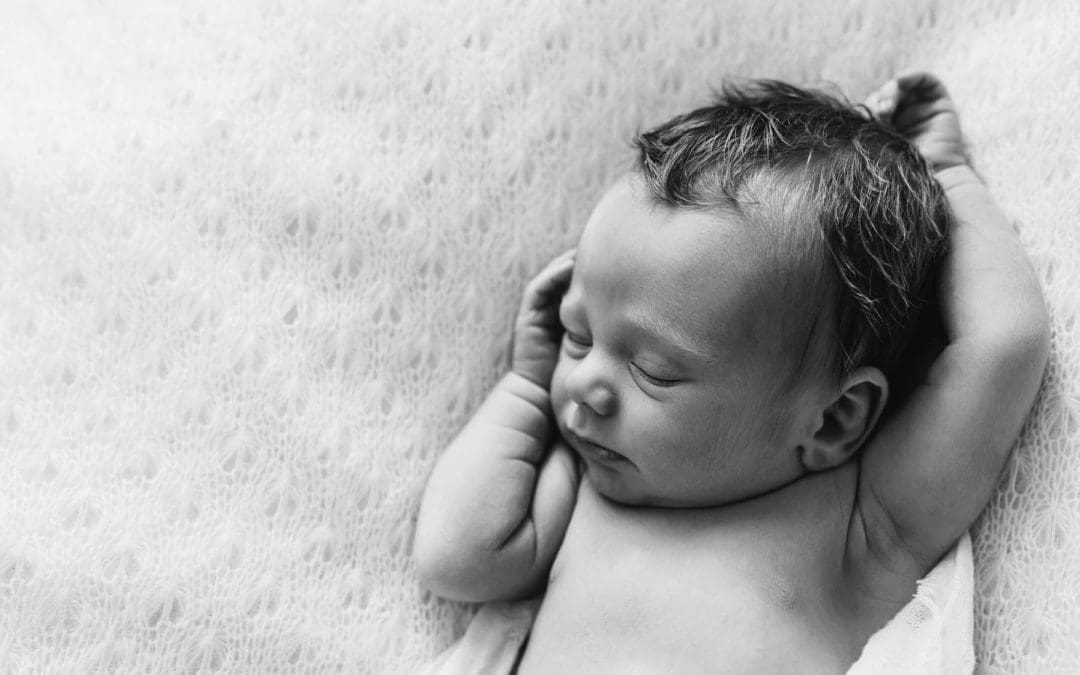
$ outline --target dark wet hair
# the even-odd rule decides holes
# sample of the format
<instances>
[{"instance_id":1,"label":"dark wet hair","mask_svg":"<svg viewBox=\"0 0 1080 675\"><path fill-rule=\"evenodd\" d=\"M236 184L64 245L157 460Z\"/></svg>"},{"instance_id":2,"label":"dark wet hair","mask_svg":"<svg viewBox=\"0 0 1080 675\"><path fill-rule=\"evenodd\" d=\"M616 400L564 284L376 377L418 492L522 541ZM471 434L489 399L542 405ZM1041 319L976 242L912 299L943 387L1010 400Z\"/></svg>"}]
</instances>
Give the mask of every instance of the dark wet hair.
<instances>
[{"instance_id":1,"label":"dark wet hair","mask_svg":"<svg viewBox=\"0 0 1080 675\"><path fill-rule=\"evenodd\" d=\"M750 223L773 229L783 251L781 262L811 267L811 288L796 289L795 303L808 301L807 293L835 301L818 305L835 326L831 364L840 375L862 365L875 365L890 374L908 342L922 306L931 293L936 268L945 249L950 220L945 194L917 149L893 129L871 118L868 111L836 96L772 80L757 80L739 84L725 83L713 104L682 115L637 136L638 167L654 200L673 207L734 212Z\"/></svg>"}]
</instances>

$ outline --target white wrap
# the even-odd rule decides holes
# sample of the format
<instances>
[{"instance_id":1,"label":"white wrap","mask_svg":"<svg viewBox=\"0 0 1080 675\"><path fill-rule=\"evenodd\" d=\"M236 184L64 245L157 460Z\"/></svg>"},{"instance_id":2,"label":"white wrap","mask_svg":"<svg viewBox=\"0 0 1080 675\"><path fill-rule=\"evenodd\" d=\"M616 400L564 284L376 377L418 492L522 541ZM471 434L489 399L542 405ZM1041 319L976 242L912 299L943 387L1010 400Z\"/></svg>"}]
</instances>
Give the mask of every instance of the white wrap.
<instances>
[{"instance_id":1,"label":"white wrap","mask_svg":"<svg viewBox=\"0 0 1080 675\"><path fill-rule=\"evenodd\" d=\"M965 534L957 544L918 585L916 595L886 626L870 637L858 660L848 671L848 675L941 675L971 673L975 664L972 646L972 555L970 537Z\"/></svg>"}]
</instances>

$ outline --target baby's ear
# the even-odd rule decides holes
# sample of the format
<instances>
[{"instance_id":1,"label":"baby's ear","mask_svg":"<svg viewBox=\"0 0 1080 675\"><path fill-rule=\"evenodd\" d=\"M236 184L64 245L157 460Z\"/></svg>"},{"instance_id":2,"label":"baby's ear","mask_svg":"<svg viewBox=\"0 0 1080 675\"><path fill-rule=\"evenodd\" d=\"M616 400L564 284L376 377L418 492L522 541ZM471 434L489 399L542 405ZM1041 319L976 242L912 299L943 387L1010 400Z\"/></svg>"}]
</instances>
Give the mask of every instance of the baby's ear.
<instances>
[{"instance_id":1,"label":"baby's ear","mask_svg":"<svg viewBox=\"0 0 1080 675\"><path fill-rule=\"evenodd\" d=\"M801 447L801 459L804 467L811 471L819 471L840 465L852 456L867 439L884 409L888 396L888 385L885 376L879 369L872 367L861 367L852 372L844 381L838 397L823 411L820 423L811 440Z\"/></svg>"}]
</instances>

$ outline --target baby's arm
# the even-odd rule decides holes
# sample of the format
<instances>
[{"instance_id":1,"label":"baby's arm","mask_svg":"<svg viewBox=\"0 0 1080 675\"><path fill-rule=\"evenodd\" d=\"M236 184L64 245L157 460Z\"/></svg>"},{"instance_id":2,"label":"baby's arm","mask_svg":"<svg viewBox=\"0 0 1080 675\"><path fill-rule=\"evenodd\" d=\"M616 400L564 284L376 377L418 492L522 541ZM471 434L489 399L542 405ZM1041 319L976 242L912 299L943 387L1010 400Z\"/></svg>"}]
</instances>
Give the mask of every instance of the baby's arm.
<instances>
[{"instance_id":1,"label":"baby's arm","mask_svg":"<svg viewBox=\"0 0 1080 675\"><path fill-rule=\"evenodd\" d=\"M559 350L558 305L572 272L573 251L556 258L527 287L515 327L511 372L502 378L477 412L437 462L423 496L414 545L414 556L424 584L443 597L472 602L524 597L541 589L565 532L575 502L578 474L572 451L558 441L551 424L548 388Z\"/></svg>"},{"instance_id":2,"label":"baby's arm","mask_svg":"<svg viewBox=\"0 0 1080 675\"><path fill-rule=\"evenodd\" d=\"M931 164L945 191L954 217L949 251L942 265L939 296L947 343L923 381L873 436L862 457L858 503L869 545L890 556L899 554L927 571L972 524L989 500L1037 392L1047 359L1049 343L1048 317L1040 287L1015 231L966 161L955 110L942 84L932 76L918 73L887 83L880 93L885 102L876 112L890 114L895 127L915 144Z\"/></svg>"}]
</instances>

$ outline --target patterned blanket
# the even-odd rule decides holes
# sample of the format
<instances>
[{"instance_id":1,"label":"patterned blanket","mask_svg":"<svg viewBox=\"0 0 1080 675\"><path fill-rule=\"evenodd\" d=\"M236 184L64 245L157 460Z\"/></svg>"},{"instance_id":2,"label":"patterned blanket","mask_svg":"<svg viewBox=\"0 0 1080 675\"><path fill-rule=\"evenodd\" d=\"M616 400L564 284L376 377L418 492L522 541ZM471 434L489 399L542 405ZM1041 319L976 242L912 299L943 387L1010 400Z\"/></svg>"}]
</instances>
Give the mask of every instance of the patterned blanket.
<instances>
[{"instance_id":1,"label":"patterned blanket","mask_svg":"<svg viewBox=\"0 0 1080 675\"><path fill-rule=\"evenodd\" d=\"M915 68L938 72L957 100L978 168L1018 226L1045 286L1053 318L1053 354L1044 388L992 505L974 529L977 656L988 672L1080 672L1080 281L1078 73L1080 6L1066 0L744 2L572 0L461 0L85 2L15 0L0 4L0 658L2 672L408 672L458 636L471 609L432 598L419 587L408 555L418 501L432 462L505 367L511 317L526 279L574 241L598 195L631 162L630 135L702 101L724 76L771 76L808 84L831 81L857 101L894 73Z\"/></svg>"}]
</instances>

